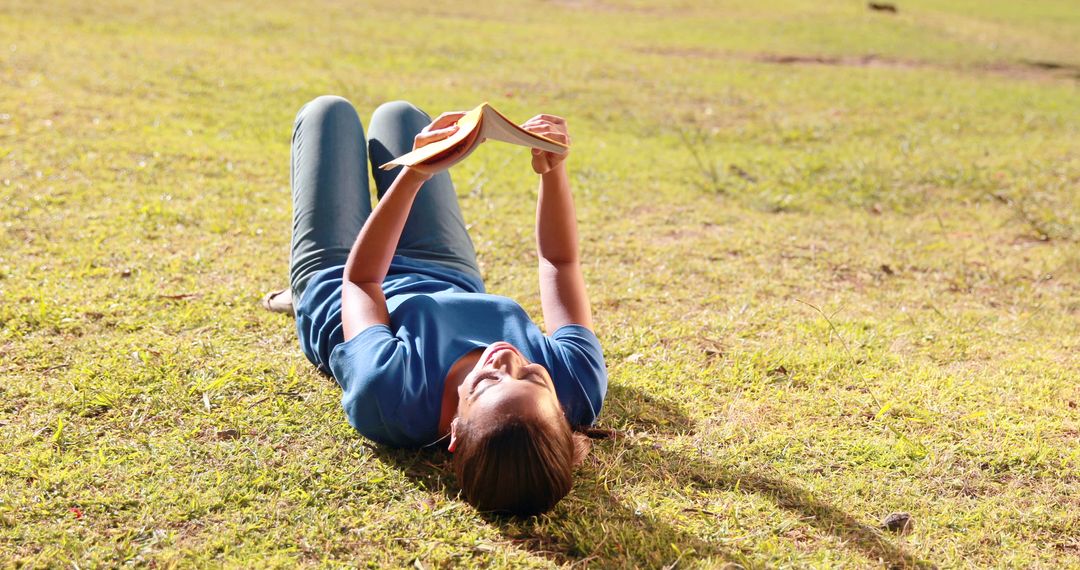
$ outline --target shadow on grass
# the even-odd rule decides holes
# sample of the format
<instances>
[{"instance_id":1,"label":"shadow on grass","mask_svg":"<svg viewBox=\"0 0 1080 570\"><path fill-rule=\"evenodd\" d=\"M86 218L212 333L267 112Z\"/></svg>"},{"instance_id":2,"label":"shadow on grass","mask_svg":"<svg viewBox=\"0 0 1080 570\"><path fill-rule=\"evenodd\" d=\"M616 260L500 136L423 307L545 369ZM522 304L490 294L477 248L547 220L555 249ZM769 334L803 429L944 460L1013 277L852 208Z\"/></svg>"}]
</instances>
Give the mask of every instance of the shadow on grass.
<instances>
[{"instance_id":1,"label":"shadow on grass","mask_svg":"<svg viewBox=\"0 0 1080 570\"><path fill-rule=\"evenodd\" d=\"M488 516L484 518L514 544L558 563L594 564L605 567L663 567L684 560L708 559L753 566L744 553L702 538L648 514L634 499L611 482L655 479L670 489L698 488L703 491L722 491L762 495L782 509L797 513L802 520L824 534L831 535L869 559L890 568L934 568L893 543L877 529L819 499L801 487L758 471L733 469L700 456L670 451L641 437L624 437L594 442L592 459L578 472L574 490L548 515L527 519ZM618 426L621 431L665 435L692 432L693 423L679 405L628 387L611 386L603 424ZM377 449L379 459L399 469L418 485L456 497L458 490L446 452ZM722 513L686 509L695 516L724 517Z\"/></svg>"},{"instance_id":2,"label":"shadow on grass","mask_svg":"<svg viewBox=\"0 0 1080 570\"><path fill-rule=\"evenodd\" d=\"M622 461L629 466L642 461L657 461L659 470L671 473L669 487L681 489L693 486L705 491L722 491L761 495L773 501L779 508L793 512L803 521L823 534L832 535L850 548L888 568L934 568L933 564L919 559L893 543L875 527L866 524L855 517L816 497L811 493L795 484L755 470L735 469L717 464L705 458L637 445L623 455ZM706 512L709 516L722 517L723 513Z\"/></svg>"},{"instance_id":3,"label":"shadow on grass","mask_svg":"<svg viewBox=\"0 0 1080 570\"><path fill-rule=\"evenodd\" d=\"M671 435L679 433L688 433L694 431L694 425L684 410L679 404L661 399L646 392L620 385L611 385L606 396L602 416L602 423L607 427L614 428L622 432L639 432Z\"/></svg>"},{"instance_id":4,"label":"shadow on grass","mask_svg":"<svg viewBox=\"0 0 1080 570\"><path fill-rule=\"evenodd\" d=\"M484 514L484 519L518 547L559 564L595 565L601 567L634 567L657 568L668 566L682 557L700 558L707 557L723 561L745 561L737 552L731 552L630 507L631 502L606 489L594 468L583 468L577 475L574 490L553 511L544 516L525 519ZM446 453L381 449L376 452L381 461L398 468L415 483L431 491L442 491L450 498L457 498L459 491Z\"/></svg>"}]
</instances>

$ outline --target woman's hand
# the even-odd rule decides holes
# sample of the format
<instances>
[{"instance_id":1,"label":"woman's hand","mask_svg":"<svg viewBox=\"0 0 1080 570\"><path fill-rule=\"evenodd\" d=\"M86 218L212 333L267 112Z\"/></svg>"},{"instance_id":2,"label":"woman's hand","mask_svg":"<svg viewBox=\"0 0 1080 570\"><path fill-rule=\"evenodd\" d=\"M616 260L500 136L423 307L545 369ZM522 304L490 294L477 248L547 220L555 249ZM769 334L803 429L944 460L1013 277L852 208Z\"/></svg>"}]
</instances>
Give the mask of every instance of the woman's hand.
<instances>
[{"instance_id":1,"label":"woman's hand","mask_svg":"<svg viewBox=\"0 0 1080 570\"><path fill-rule=\"evenodd\" d=\"M462 112L447 112L442 114L423 129L414 139L414 150L445 139L455 134L458 130L457 122L466 114ZM439 161L411 166L410 170L424 175L428 179L452 165L458 158L470 148L479 132L475 131L449 151Z\"/></svg>"},{"instance_id":2,"label":"woman's hand","mask_svg":"<svg viewBox=\"0 0 1080 570\"><path fill-rule=\"evenodd\" d=\"M564 144L569 145L570 140L565 119L557 116L546 114L542 114L534 117L521 125L524 130L534 133ZM538 174L546 174L564 161L569 151L560 154L533 148L532 153L532 168Z\"/></svg>"}]
</instances>

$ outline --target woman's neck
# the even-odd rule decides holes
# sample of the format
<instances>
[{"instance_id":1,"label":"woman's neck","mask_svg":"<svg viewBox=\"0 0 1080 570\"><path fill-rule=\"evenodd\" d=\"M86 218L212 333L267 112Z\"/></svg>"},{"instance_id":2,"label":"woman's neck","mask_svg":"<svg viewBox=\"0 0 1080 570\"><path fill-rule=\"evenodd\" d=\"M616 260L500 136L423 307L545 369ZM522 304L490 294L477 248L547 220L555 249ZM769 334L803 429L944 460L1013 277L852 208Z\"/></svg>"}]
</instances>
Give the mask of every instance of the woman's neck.
<instances>
[{"instance_id":1,"label":"woman's neck","mask_svg":"<svg viewBox=\"0 0 1080 570\"><path fill-rule=\"evenodd\" d=\"M457 412L458 402L458 388L475 365L484 352L483 347L467 353L456 361L451 367L445 380L439 424L439 437L444 436L450 432L450 425Z\"/></svg>"}]
</instances>

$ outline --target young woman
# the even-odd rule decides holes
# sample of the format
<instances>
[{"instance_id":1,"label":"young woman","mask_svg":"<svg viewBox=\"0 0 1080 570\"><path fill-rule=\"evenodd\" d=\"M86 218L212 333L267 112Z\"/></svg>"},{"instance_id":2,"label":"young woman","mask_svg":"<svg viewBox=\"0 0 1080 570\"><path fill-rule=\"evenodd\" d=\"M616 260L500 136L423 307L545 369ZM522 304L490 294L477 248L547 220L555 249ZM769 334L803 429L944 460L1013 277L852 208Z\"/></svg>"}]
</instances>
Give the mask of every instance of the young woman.
<instances>
[{"instance_id":1,"label":"young woman","mask_svg":"<svg viewBox=\"0 0 1080 570\"><path fill-rule=\"evenodd\" d=\"M593 424L606 393L607 379L601 348L592 330L591 312L579 263L575 214L563 155L532 150L532 168L541 178L536 222L541 304L548 335L544 335L515 301L486 292L446 166L454 157L437 164L383 171L376 167L409 151L451 136L462 113L445 113L434 121L409 102L382 104L370 119L367 143L356 111L344 98L319 96L297 114L292 141L293 222L290 273L300 344L309 360L334 377L343 390L342 405L352 426L370 440L393 446L420 447L448 438L463 496L480 510L529 515L547 511L570 490L573 469L588 448L572 428ZM569 144L565 120L540 114L522 125L525 129ZM370 157L379 202L372 211L366 169Z\"/></svg>"}]
</instances>

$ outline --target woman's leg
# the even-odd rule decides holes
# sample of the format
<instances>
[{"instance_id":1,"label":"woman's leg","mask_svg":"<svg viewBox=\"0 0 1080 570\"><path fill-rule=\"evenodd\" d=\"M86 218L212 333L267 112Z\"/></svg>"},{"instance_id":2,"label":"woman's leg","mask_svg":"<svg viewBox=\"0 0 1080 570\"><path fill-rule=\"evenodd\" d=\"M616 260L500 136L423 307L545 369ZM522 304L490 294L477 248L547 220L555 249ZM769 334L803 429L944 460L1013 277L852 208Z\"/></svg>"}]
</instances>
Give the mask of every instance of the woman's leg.
<instances>
[{"instance_id":1,"label":"woman's leg","mask_svg":"<svg viewBox=\"0 0 1080 570\"><path fill-rule=\"evenodd\" d=\"M439 263L470 275L481 278L474 247L466 229L453 184L448 172L442 172L433 177L423 185L416 198L406 222L397 249L398 254L418 259ZM380 170L379 166L411 150L415 136L431 122L430 116L405 100L382 104L374 113L369 124L368 144L377 194L380 199L396 178L401 168L386 171Z\"/></svg>"},{"instance_id":2,"label":"woman's leg","mask_svg":"<svg viewBox=\"0 0 1080 570\"><path fill-rule=\"evenodd\" d=\"M362 125L354 108L346 99L333 96L321 96L303 106L296 116L291 149L291 178L293 201L293 222L290 261L290 285L297 305L308 281L317 271L346 262L352 244L372 209L366 169L367 156Z\"/></svg>"}]
</instances>

